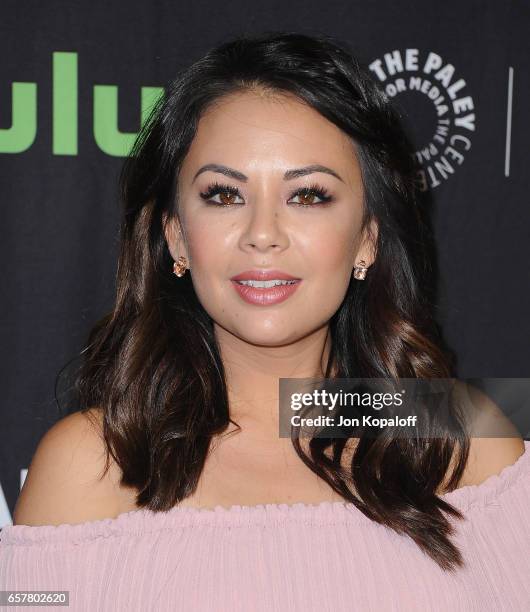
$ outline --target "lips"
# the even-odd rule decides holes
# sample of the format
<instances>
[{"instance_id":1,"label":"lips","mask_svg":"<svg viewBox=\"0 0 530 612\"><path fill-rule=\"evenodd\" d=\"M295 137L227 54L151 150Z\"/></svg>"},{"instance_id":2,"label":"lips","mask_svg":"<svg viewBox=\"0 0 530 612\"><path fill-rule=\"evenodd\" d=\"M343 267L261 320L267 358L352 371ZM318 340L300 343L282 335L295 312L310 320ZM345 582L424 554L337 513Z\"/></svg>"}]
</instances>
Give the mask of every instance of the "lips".
<instances>
[{"instance_id":1,"label":"lips","mask_svg":"<svg viewBox=\"0 0 530 612\"><path fill-rule=\"evenodd\" d=\"M302 280L279 270L274 270L254 269L252 270L247 270L235 276L231 277L231 281L254 280L258 280L262 281L271 280Z\"/></svg>"},{"instance_id":2,"label":"lips","mask_svg":"<svg viewBox=\"0 0 530 612\"><path fill-rule=\"evenodd\" d=\"M284 301L294 294L302 282L301 280L297 280L290 278L280 280L291 280L296 281L291 284L285 285L279 285L267 288L262 288L239 284L238 280L232 280L232 285L241 298L247 303L260 306L268 306L278 304Z\"/></svg>"}]
</instances>

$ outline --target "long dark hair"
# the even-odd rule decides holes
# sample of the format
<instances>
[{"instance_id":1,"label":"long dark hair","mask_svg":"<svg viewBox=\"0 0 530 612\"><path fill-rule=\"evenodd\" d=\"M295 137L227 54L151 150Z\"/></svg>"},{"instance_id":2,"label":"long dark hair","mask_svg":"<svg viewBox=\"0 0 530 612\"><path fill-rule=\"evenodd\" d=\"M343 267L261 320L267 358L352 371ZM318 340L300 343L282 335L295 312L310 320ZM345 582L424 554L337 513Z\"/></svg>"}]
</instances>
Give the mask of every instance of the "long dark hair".
<instances>
[{"instance_id":1,"label":"long dark hair","mask_svg":"<svg viewBox=\"0 0 530 612\"><path fill-rule=\"evenodd\" d=\"M195 491L213 435L226 431L231 421L223 366L211 319L197 299L189 274L176 281L164 233L164 215L178 216L178 174L203 112L221 96L254 88L295 95L345 132L356 143L365 193L364 224L378 220L377 256L364 282L352 281L341 305L330 321L331 349L325 377L376 377L451 378L453 363L432 315L433 302L430 290L433 278L432 235L417 192L412 147L402 127L401 116L378 85L344 45L330 37L288 32L272 32L226 41L177 75L157 102L124 163L120 179L123 207L115 307L92 328L76 385L84 412L95 406L103 410L103 433L107 448L107 467L110 454L122 470L122 485L138 489L137 506L165 512ZM464 564L459 549L448 539L454 530L442 510L461 519L463 514L436 495L456 450L458 459L445 490L455 489L468 459L469 439L463 428L456 427L450 436L434 414L430 440L387 436L360 437L348 471L341 469L341 456L347 439L312 439L309 455L295 442L296 451L305 463L347 501L353 503L370 518L412 538L442 569L453 570Z\"/></svg>"}]
</instances>

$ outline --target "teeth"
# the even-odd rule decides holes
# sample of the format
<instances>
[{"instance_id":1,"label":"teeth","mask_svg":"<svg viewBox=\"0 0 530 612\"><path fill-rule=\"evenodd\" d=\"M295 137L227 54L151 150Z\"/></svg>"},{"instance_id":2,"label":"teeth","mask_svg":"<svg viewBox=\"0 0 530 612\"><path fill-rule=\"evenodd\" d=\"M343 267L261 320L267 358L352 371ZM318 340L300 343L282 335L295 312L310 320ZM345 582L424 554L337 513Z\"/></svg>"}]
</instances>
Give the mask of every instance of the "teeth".
<instances>
[{"instance_id":1,"label":"teeth","mask_svg":"<svg viewBox=\"0 0 530 612\"><path fill-rule=\"evenodd\" d=\"M294 284L297 280L269 280L265 281L253 280L246 280L244 281L235 281L240 284L260 288L269 288L280 285Z\"/></svg>"}]
</instances>

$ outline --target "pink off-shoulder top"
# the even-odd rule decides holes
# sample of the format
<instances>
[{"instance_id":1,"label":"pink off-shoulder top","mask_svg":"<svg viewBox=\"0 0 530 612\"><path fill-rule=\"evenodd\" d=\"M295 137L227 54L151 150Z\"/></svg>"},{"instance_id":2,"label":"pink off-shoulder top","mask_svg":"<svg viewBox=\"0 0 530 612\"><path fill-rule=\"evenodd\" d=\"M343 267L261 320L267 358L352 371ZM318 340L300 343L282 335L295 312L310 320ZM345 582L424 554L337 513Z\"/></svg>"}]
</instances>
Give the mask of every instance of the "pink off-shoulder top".
<instances>
[{"instance_id":1,"label":"pink off-shoulder top","mask_svg":"<svg viewBox=\"0 0 530 612\"><path fill-rule=\"evenodd\" d=\"M465 521L449 518L457 529L453 540L461 549L466 567L453 573L444 572L410 539L370 520L351 503L326 501L317 505L293 504L273 504L207 509L176 506L167 512L158 513L144 509L124 513L115 518L54 526L6 525L0 533L0 590L69 590L69 611L141 611L306 612L385 611L502 612L530 611L530 441L525 441L525 451L515 463L478 485L462 487L441 497L465 513ZM27 610L27 607L10 607L5 610Z\"/></svg>"}]
</instances>

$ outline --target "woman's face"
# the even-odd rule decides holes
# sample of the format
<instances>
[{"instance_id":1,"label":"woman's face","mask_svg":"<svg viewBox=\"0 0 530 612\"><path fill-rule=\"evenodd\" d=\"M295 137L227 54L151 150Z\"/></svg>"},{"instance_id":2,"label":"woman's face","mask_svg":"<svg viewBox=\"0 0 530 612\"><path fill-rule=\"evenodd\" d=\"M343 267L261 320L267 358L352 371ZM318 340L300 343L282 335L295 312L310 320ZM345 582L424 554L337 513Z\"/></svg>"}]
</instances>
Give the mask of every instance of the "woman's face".
<instances>
[{"instance_id":1,"label":"woman's face","mask_svg":"<svg viewBox=\"0 0 530 612\"><path fill-rule=\"evenodd\" d=\"M167 225L166 236L173 259L186 256L194 288L200 301L217 326L247 342L257 345L278 346L294 342L325 326L339 307L346 293L354 265L362 259L369 265L374 261L369 236L361 236L363 192L360 169L351 141L333 124L294 97L263 95L257 92L246 92L222 98L201 117L197 132L182 166L178 181L179 214L184 240L178 234L178 222L173 220ZM250 303L243 298L232 278L245 270L280 270L300 280L294 292L281 302ZM329 169L325 171L292 171L316 165ZM294 192L315 187L317 192ZM223 186L220 191L213 186L216 182ZM377 229L373 223L372 229L375 240Z\"/></svg>"}]
</instances>

